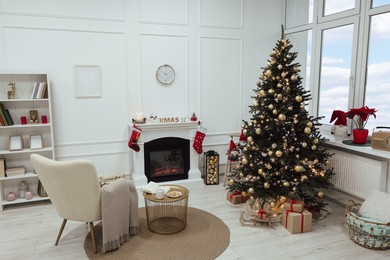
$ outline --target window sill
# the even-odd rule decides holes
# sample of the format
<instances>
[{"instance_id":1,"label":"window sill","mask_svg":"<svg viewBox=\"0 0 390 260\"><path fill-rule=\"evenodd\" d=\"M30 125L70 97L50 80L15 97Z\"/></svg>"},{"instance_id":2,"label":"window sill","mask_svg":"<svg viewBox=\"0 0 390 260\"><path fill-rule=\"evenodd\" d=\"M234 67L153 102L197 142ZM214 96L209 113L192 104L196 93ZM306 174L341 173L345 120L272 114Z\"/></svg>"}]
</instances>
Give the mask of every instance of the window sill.
<instances>
[{"instance_id":1,"label":"window sill","mask_svg":"<svg viewBox=\"0 0 390 260\"><path fill-rule=\"evenodd\" d=\"M326 132L322 131L321 135L326 139L324 146L335 149L342 150L346 152L349 152L358 155L370 158L377 160L390 160L390 152L371 148L372 147L355 146L343 144L341 140L336 140L333 135L328 132Z\"/></svg>"}]
</instances>

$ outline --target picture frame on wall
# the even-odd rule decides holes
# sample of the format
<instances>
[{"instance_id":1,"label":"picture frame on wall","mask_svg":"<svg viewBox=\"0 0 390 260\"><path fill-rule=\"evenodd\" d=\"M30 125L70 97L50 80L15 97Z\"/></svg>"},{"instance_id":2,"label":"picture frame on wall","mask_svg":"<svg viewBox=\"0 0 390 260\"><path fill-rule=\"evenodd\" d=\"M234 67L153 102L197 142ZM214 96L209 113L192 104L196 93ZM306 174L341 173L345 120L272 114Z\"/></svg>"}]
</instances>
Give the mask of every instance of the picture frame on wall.
<instances>
[{"instance_id":1,"label":"picture frame on wall","mask_svg":"<svg viewBox=\"0 0 390 260\"><path fill-rule=\"evenodd\" d=\"M40 134L36 134L34 135L30 135L30 148L31 150L38 149L42 149L43 147L42 135Z\"/></svg>"},{"instance_id":2,"label":"picture frame on wall","mask_svg":"<svg viewBox=\"0 0 390 260\"><path fill-rule=\"evenodd\" d=\"M75 97L79 98L100 97L102 96L101 75L101 69L99 65L74 65L75 92Z\"/></svg>"},{"instance_id":3,"label":"picture frame on wall","mask_svg":"<svg viewBox=\"0 0 390 260\"><path fill-rule=\"evenodd\" d=\"M9 143L9 150L12 151L18 151L23 149L22 140L22 136L10 136Z\"/></svg>"}]
</instances>

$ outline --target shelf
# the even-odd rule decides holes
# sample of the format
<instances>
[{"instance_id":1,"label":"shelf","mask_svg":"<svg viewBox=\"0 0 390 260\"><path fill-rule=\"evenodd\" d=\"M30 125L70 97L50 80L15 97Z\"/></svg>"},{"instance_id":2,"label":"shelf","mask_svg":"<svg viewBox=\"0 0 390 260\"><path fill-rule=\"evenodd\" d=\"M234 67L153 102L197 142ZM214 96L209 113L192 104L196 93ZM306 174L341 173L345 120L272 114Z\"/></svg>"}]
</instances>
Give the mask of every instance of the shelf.
<instances>
[{"instance_id":1,"label":"shelf","mask_svg":"<svg viewBox=\"0 0 390 260\"><path fill-rule=\"evenodd\" d=\"M0 181L4 181L18 179L24 178L22 179L31 178L37 178L37 175L34 173L29 172L27 173L18 175L7 177L2 177L1 176Z\"/></svg>"},{"instance_id":2,"label":"shelf","mask_svg":"<svg viewBox=\"0 0 390 260\"><path fill-rule=\"evenodd\" d=\"M27 128L42 127L42 128L45 127L49 127L52 125L49 123L45 124L41 124L42 123L38 124L15 124L11 126L0 126L0 129L4 129L21 128Z\"/></svg>"},{"instance_id":3,"label":"shelf","mask_svg":"<svg viewBox=\"0 0 390 260\"><path fill-rule=\"evenodd\" d=\"M5 166L12 167L24 167L27 173L8 177L0 177L0 211L2 211L4 205L21 204L27 204L31 202L49 200L49 197L40 197L35 191L31 200L27 200L23 198L17 199L13 201L6 201L6 196L9 191L17 190L19 181L25 181L34 187L32 190L36 191L36 186L39 182L38 174L36 175L29 157L34 153L40 154L51 159L55 159L55 153L53 131L50 79L46 73L4 73L0 73L0 101L9 112L12 117L15 124L8 126L0 126L0 157L5 159ZM40 119L38 124L30 124L31 110L38 110L39 116L45 115L49 121L44 125ZM25 149L9 151L10 136L21 136L22 145L17 146ZM43 149L30 149L31 139L31 135L42 135ZM7 91L11 88L6 83L11 82L16 83L16 99L8 99ZM34 91L38 88L44 92L44 98L34 99L31 98ZM21 124L22 116L26 118L27 124ZM46 88L42 83L45 82Z\"/></svg>"},{"instance_id":4,"label":"shelf","mask_svg":"<svg viewBox=\"0 0 390 260\"><path fill-rule=\"evenodd\" d=\"M39 102L46 101L47 103L48 99L46 98L44 99L0 99L0 102Z\"/></svg>"},{"instance_id":5,"label":"shelf","mask_svg":"<svg viewBox=\"0 0 390 260\"><path fill-rule=\"evenodd\" d=\"M53 151L53 148L51 147L45 147L47 148L39 149L25 149L13 151L5 150L0 150L0 154L4 155L7 154L14 154L31 153L36 153L40 152Z\"/></svg>"},{"instance_id":6,"label":"shelf","mask_svg":"<svg viewBox=\"0 0 390 260\"><path fill-rule=\"evenodd\" d=\"M40 197L39 195L35 194L34 193L34 197L30 200L26 200L25 198L17 198L16 200L10 201L4 200L2 201L2 205L10 205L15 204L28 203L32 202L41 201L49 200L49 197Z\"/></svg>"}]
</instances>

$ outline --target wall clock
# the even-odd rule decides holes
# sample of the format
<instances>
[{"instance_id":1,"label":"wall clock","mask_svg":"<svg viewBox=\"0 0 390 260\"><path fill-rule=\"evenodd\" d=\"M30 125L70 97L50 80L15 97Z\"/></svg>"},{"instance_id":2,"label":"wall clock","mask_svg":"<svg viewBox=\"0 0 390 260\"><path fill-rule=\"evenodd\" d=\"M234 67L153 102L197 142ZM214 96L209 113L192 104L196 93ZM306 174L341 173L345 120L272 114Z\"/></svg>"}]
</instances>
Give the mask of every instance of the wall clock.
<instances>
[{"instance_id":1,"label":"wall clock","mask_svg":"<svg viewBox=\"0 0 390 260\"><path fill-rule=\"evenodd\" d=\"M174 81L175 77L175 72L172 66L168 65L169 64L165 64L158 67L156 73L156 77L159 83L160 83L164 85L169 85Z\"/></svg>"}]
</instances>

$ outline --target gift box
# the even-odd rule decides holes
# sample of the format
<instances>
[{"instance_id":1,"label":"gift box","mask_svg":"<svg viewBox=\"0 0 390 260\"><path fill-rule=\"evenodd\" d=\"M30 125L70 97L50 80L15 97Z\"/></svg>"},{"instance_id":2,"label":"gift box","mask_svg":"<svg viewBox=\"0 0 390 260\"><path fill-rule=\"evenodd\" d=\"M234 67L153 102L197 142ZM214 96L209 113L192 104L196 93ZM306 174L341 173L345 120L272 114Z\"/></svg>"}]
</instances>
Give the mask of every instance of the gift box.
<instances>
[{"instance_id":1,"label":"gift box","mask_svg":"<svg viewBox=\"0 0 390 260\"><path fill-rule=\"evenodd\" d=\"M293 234L298 233L303 233L308 232L312 230L312 215L309 211L305 210L301 212L293 212L289 210L285 209L283 209L282 214L283 212L282 219L282 224L289 232Z\"/></svg>"},{"instance_id":2,"label":"gift box","mask_svg":"<svg viewBox=\"0 0 390 260\"><path fill-rule=\"evenodd\" d=\"M300 201L294 200L287 200L284 204L284 209L289 210L293 212L302 212L303 210L304 203Z\"/></svg>"},{"instance_id":3,"label":"gift box","mask_svg":"<svg viewBox=\"0 0 390 260\"><path fill-rule=\"evenodd\" d=\"M238 204L246 202L248 200L249 196L243 196L240 191L236 191L234 192L228 192L227 195L227 200L234 204Z\"/></svg>"},{"instance_id":4,"label":"gift box","mask_svg":"<svg viewBox=\"0 0 390 260\"><path fill-rule=\"evenodd\" d=\"M267 211L263 209L261 209L257 212L257 216L256 217L261 220L263 220L267 219Z\"/></svg>"}]
</instances>

